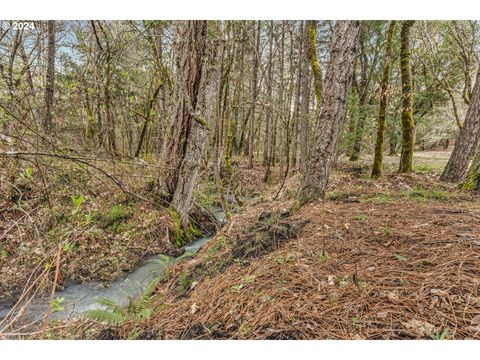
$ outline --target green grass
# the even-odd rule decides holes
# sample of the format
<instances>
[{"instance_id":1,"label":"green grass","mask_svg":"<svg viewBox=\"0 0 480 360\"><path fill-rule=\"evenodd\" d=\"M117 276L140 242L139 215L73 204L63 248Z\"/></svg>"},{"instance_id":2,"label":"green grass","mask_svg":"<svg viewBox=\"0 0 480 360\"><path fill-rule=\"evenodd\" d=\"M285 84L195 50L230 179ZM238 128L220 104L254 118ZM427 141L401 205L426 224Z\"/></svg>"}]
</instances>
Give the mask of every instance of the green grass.
<instances>
[{"instance_id":1,"label":"green grass","mask_svg":"<svg viewBox=\"0 0 480 360\"><path fill-rule=\"evenodd\" d=\"M421 163L417 165L414 165L414 171L424 173L432 173L440 171L444 166L446 164L442 163Z\"/></svg>"},{"instance_id":2,"label":"green grass","mask_svg":"<svg viewBox=\"0 0 480 360\"><path fill-rule=\"evenodd\" d=\"M382 204L387 202L391 200L392 198L393 197L389 194L382 194L373 198L372 201L377 204Z\"/></svg>"},{"instance_id":3,"label":"green grass","mask_svg":"<svg viewBox=\"0 0 480 360\"><path fill-rule=\"evenodd\" d=\"M364 222L368 220L369 219L368 215L364 214L360 214L356 215L354 219L358 221L360 221Z\"/></svg>"},{"instance_id":4,"label":"green grass","mask_svg":"<svg viewBox=\"0 0 480 360\"><path fill-rule=\"evenodd\" d=\"M406 196L412 199L420 200L431 199L429 200L445 201L450 199L451 197L449 194L442 190L438 189L426 189L420 186L416 186L415 188L406 193Z\"/></svg>"},{"instance_id":5,"label":"green grass","mask_svg":"<svg viewBox=\"0 0 480 360\"><path fill-rule=\"evenodd\" d=\"M189 272L185 272L181 273L178 280L178 284L181 292L183 293L187 292L191 285L193 281L193 278L191 273Z\"/></svg>"},{"instance_id":6,"label":"green grass","mask_svg":"<svg viewBox=\"0 0 480 360\"><path fill-rule=\"evenodd\" d=\"M102 216L102 223L104 227L116 232L122 231L126 230L124 223L131 215L127 209L121 205L113 205L110 211Z\"/></svg>"}]
</instances>

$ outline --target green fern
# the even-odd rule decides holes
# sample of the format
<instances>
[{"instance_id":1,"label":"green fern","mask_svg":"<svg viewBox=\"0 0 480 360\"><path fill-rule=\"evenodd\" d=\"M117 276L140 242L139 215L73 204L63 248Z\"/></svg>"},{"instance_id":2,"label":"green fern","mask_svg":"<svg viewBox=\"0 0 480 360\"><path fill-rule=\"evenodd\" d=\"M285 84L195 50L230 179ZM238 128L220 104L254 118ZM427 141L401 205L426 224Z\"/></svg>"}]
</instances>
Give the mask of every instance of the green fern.
<instances>
[{"instance_id":1,"label":"green fern","mask_svg":"<svg viewBox=\"0 0 480 360\"><path fill-rule=\"evenodd\" d=\"M97 321L113 325L119 325L123 323L127 320L126 314L122 313L122 314L117 313L107 309L98 309L94 310L90 310L85 313L87 317Z\"/></svg>"},{"instance_id":2,"label":"green fern","mask_svg":"<svg viewBox=\"0 0 480 360\"><path fill-rule=\"evenodd\" d=\"M152 295L160 279L159 276L151 281L141 295L135 300L130 299L128 306L124 308L109 299L101 299L97 302L106 308L92 310L85 312L85 315L90 318L97 321L112 325L120 325L125 322L131 320L142 320L150 317L152 313L152 309L148 308L148 302Z\"/></svg>"},{"instance_id":3,"label":"green fern","mask_svg":"<svg viewBox=\"0 0 480 360\"><path fill-rule=\"evenodd\" d=\"M113 313L122 314L124 313L124 309L113 301L108 299L99 299L97 302L105 307L106 309L107 310Z\"/></svg>"},{"instance_id":4,"label":"green fern","mask_svg":"<svg viewBox=\"0 0 480 360\"><path fill-rule=\"evenodd\" d=\"M147 286L143 293L134 301L130 301L129 305L134 315L142 315L141 318L146 318L150 316L151 312L149 313L145 310L150 310L146 307L148 306L148 302L154 291L156 286L160 280L160 277L157 277L150 282Z\"/></svg>"}]
</instances>

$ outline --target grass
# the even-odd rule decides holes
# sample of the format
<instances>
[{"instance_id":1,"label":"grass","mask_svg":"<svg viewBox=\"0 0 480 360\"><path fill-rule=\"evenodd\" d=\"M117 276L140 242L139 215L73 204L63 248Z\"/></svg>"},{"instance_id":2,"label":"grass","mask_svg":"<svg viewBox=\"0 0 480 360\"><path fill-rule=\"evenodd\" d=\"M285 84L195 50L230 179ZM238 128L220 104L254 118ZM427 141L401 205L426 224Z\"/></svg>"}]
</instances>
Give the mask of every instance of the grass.
<instances>
[{"instance_id":1,"label":"grass","mask_svg":"<svg viewBox=\"0 0 480 360\"><path fill-rule=\"evenodd\" d=\"M387 202L391 200L392 198L393 197L389 194L383 194L379 195L374 198L373 197L373 202L377 204L382 204Z\"/></svg>"},{"instance_id":2,"label":"grass","mask_svg":"<svg viewBox=\"0 0 480 360\"><path fill-rule=\"evenodd\" d=\"M356 215L354 219L358 221L360 221L364 222L368 220L369 219L368 215L364 214L360 214Z\"/></svg>"},{"instance_id":3,"label":"grass","mask_svg":"<svg viewBox=\"0 0 480 360\"><path fill-rule=\"evenodd\" d=\"M417 165L414 165L414 171L424 173L434 173L439 171L443 169L444 165L443 161L442 163L421 163Z\"/></svg>"},{"instance_id":4,"label":"grass","mask_svg":"<svg viewBox=\"0 0 480 360\"><path fill-rule=\"evenodd\" d=\"M380 230L384 235L388 235L387 236L392 234L393 233L393 229L391 227L387 226L382 226L384 227L380 227Z\"/></svg>"},{"instance_id":5,"label":"grass","mask_svg":"<svg viewBox=\"0 0 480 360\"><path fill-rule=\"evenodd\" d=\"M190 287L193 281L193 278L191 273L189 272L184 272L180 274L178 281L179 288L181 292L182 293L186 293Z\"/></svg>"},{"instance_id":6,"label":"grass","mask_svg":"<svg viewBox=\"0 0 480 360\"><path fill-rule=\"evenodd\" d=\"M121 205L113 205L109 212L102 217L102 222L104 227L110 229L115 232L123 230L121 226L131 215L127 209Z\"/></svg>"},{"instance_id":7,"label":"grass","mask_svg":"<svg viewBox=\"0 0 480 360\"><path fill-rule=\"evenodd\" d=\"M421 186L416 186L415 188L405 193L405 195L409 198L421 201L427 199L441 201L446 201L451 199L451 195L442 190L433 188L434 189L426 189Z\"/></svg>"}]
</instances>

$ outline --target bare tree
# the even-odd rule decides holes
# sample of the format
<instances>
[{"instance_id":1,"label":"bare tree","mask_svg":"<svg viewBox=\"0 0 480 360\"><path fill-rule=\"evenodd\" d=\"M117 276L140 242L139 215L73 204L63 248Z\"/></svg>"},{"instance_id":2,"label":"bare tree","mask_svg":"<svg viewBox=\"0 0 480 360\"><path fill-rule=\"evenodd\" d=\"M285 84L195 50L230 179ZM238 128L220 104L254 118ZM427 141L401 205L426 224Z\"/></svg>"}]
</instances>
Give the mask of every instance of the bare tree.
<instances>
[{"instance_id":1,"label":"bare tree","mask_svg":"<svg viewBox=\"0 0 480 360\"><path fill-rule=\"evenodd\" d=\"M49 20L47 23L48 40L47 61L46 81L45 90L45 106L44 127L46 131L50 131L54 129L53 115L54 107L53 109L55 82L55 38L55 21Z\"/></svg>"},{"instance_id":2,"label":"bare tree","mask_svg":"<svg viewBox=\"0 0 480 360\"><path fill-rule=\"evenodd\" d=\"M335 25L333 37L330 49L330 57L327 68L324 92L321 109L316 125L314 142L301 190L299 200L300 204L324 197L336 152L340 130L345 120L347 95L351 88L355 57L361 25L360 21L338 21Z\"/></svg>"}]
</instances>

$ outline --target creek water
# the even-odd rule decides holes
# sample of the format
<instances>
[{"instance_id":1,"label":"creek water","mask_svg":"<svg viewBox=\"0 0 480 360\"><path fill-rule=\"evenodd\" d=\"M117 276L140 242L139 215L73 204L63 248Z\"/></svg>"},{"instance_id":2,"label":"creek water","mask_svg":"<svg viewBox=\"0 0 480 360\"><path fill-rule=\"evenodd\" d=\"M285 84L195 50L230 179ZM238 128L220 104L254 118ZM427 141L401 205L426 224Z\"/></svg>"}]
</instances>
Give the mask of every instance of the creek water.
<instances>
[{"instance_id":1,"label":"creek water","mask_svg":"<svg viewBox=\"0 0 480 360\"><path fill-rule=\"evenodd\" d=\"M130 299L134 299L141 295L151 281L156 278L163 275L166 267L199 251L201 247L211 239L213 235L197 239L188 245L184 246L185 252L180 258L175 258L160 254L156 255L144 260L132 271L128 275L113 282L106 286L102 283L98 282L93 282L70 285L63 290L55 292L55 298L63 298L63 302L58 305L64 308L60 311L52 312L51 318L65 320L81 317L82 313L90 310L104 308L99 302L100 299L107 299L123 307L127 306ZM24 318L33 321L44 317L48 307L49 298L41 298L36 300L28 306ZM8 302L0 303L0 320L5 317L13 306L15 302L12 301ZM225 223L225 213L220 209L215 209L212 213L219 224L222 225Z\"/></svg>"}]
</instances>

